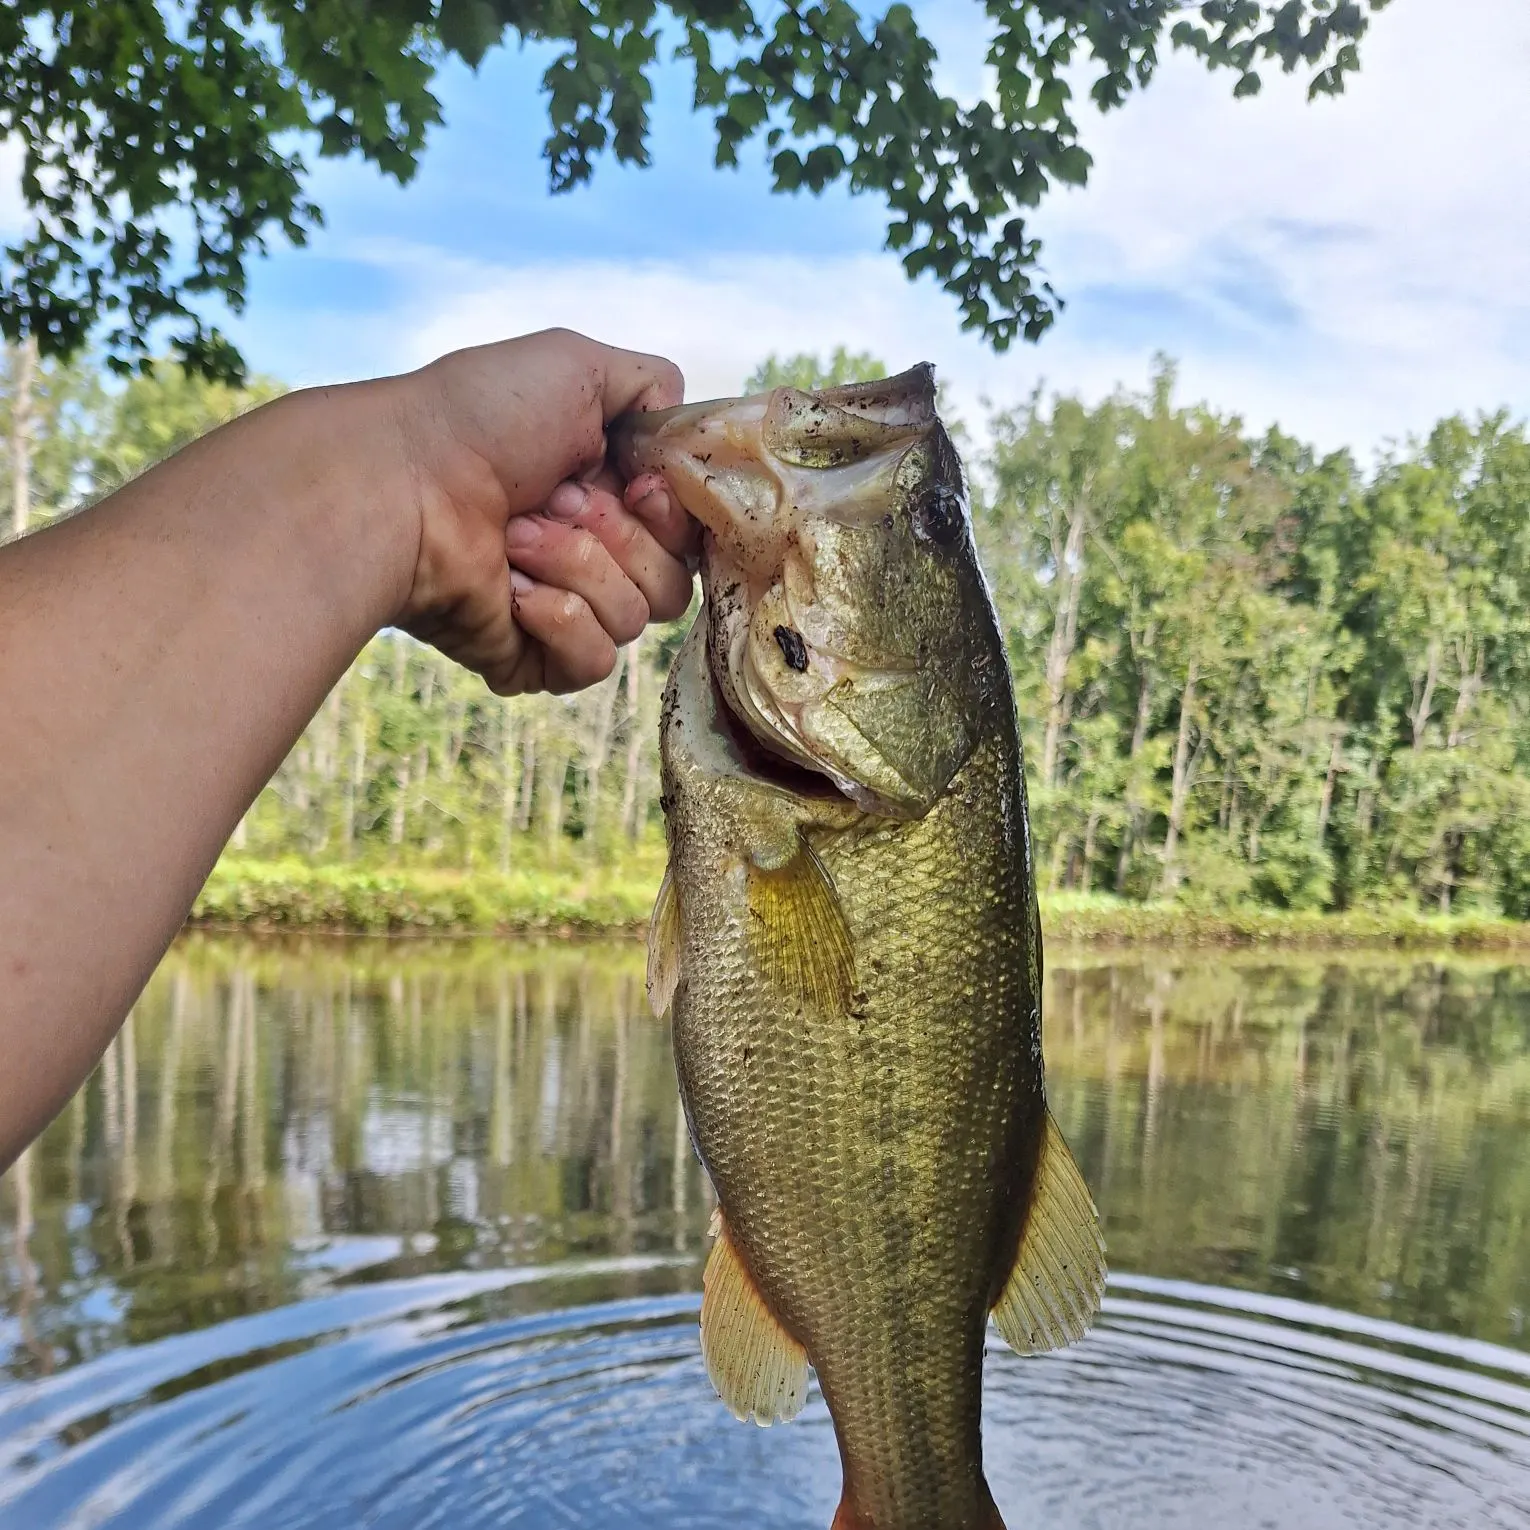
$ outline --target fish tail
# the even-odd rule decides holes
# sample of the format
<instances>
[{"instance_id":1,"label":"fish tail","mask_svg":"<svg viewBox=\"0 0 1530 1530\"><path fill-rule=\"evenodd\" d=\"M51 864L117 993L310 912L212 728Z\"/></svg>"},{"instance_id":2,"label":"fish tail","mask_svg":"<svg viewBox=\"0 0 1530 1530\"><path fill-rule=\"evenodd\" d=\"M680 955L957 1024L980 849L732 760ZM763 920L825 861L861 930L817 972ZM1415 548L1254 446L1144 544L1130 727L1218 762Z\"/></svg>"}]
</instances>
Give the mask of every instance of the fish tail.
<instances>
[{"instance_id":1,"label":"fish tail","mask_svg":"<svg viewBox=\"0 0 1530 1530\"><path fill-rule=\"evenodd\" d=\"M829 1530L882 1530L874 1522L860 1513L847 1485ZM1005 1524L984 1481L981 1485L982 1504L979 1509L979 1518L964 1526L962 1530L1006 1530Z\"/></svg>"}]
</instances>

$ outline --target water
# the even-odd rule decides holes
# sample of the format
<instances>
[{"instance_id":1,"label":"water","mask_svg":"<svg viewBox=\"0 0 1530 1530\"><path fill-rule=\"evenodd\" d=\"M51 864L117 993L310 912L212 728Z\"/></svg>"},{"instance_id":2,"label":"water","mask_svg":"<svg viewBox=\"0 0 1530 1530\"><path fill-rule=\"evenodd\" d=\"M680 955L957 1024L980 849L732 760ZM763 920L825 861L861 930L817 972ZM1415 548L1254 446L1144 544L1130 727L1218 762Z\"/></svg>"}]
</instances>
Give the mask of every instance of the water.
<instances>
[{"instance_id":1,"label":"water","mask_svg":"<svg viewBox=\"0 0 1530 1530\"><path fill-rule=\"evenodd\" d=\"M696 1297L710 1198L683 1139L664 1028L645 1014L637 949L196 941L173 954L94 1079L0 1188L0 1526L28 1527L754 1526L826 1530L839 1487L831 1430L816 1392L799 1421L767 1431L734 1423L711 1394L696 1351ZM985 1410L989 1475L1012 1527L1525 1527L1530 1509L1530 968L1486 961L1155 954L1106 959L1051 949L1046 1035L1054 1105L1101 1204L1115 1272L1101 1324L1080 1347L1034 1361L991 1347Z\"/></svg>"}]
</instances>

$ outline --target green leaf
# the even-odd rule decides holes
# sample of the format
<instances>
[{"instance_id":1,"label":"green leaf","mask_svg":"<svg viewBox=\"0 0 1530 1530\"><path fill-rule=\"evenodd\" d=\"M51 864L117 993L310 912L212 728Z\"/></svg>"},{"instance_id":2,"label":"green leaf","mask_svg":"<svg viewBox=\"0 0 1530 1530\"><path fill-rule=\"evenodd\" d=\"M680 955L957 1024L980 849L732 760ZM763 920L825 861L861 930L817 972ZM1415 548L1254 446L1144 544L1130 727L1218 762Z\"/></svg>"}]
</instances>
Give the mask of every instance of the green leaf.
<instances>
[{"instance_id":1,"label":"green leaf","mask_svg":"<svg viewBox=\"0 0 1530 1530\"><path fill-rule=\"evenodd\" d=\"M441 0L438 22L439 35L446 48L458 54L475 71L489 48L500 40L502 25L492 5L486 0Z\"/></svg>"}]
</instances>

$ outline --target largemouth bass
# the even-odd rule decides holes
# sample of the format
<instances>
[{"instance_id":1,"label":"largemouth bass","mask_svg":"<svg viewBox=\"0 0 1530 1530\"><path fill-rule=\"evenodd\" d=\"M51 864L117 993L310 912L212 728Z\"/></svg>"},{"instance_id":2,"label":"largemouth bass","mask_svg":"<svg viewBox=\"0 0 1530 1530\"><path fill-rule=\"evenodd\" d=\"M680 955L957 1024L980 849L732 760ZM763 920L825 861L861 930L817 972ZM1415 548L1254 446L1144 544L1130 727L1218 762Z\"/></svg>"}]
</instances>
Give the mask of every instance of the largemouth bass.
<instances>
[{"instance_id":1,"label":"largemouth bass","mask_svg":"<svg viewBox=\"0 0 1530 1530\"><path fill-rule=\"evenodd\" d=\"M811 1364L834 1422L845 1478L834 1530L992 1530L1003 1525L984 1477L979 1415L987 1320L1023 1354L1059 1347L1084 1334L1104 1287L1104 1249L1091 1196L1046 1106L1040 1031L1041 952L1020 744L1001 633L974 550L960 461L936 413L932 369L923 366L894 379L807 394L790 388L632 418L616 427L616 448L624 472L655 471L704 528L703 609L676 659L662 702L661 749L669 864L650 933L649 994L657 1012L670 1013L679 1081L693 1142L720 1202L704 1282L700 1337L710 1379L735 1415L767 1424L802 1408Z\"/></svg>"}]
</instances>

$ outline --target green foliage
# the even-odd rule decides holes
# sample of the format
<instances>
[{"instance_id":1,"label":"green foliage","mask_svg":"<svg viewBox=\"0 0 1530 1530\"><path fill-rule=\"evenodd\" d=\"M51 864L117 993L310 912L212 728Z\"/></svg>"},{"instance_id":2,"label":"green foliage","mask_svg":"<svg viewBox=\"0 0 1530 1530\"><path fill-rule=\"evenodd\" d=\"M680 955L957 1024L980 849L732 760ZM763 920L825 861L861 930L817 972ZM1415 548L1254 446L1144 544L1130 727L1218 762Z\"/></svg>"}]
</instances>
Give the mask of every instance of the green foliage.
<instances>
[{"instance_id":1,"label":"green foliage","mask_svg":"<svg viewBox=\"0 0 1530 1530\"><path fill-rule=\"evenodd\" d=\"M243 309L250 256L277 235L301 245L323 216L304 191L308 154L362 156L402 183L412 176L429 130L442 119L431 81L446 53L476 66L490 47L511 37L551 45L543 80L550 130L544 146L553 191L584 183L601 155L645 165L653 80L664 47L690 63L695 110L713 119L718 165L734 165L746 143L768 156L775 190L818 192L837 181L887 202L887 239L911 277L931 273L959 303L964 323L1001 348L1020 335L1036 339L1053 321L1061 299L1034 275L1040 248L1026 217L1055 183L1082 185L1091 167L1071 105L1078 84L1103 111L1150 82L1166 42L1237 73L1236 95L1258 89L1261 62L1311 72L1313 93L1337 91L1358 64L1356 45L1384 0L1214 0L1183 21L1181 0L1012 0L985 8L991 90L967 103L940 91L935 50L905 3L865 14L848 0L755 6L741 0L389 0L369 5L268 0L243 6L19 0L0 11L0 140L20 139L30 230L0 264L0 335L35 335L45 356L76 351L99 321L108 362L120 370L145 362L158 335L193 369L228 380L241 371L239 354L205 317L208 295Z\"/></svg>"},{"instance_id":2,"label":"green foliage","mask_svg":"<svg viewBox=\"0 0 1530 1530\"><path fill-rule=\"evenodd\" d=\"M90 450L97 433L105 398L96 368L85 357L68 360L45 358L34 369L27 366L18 344L0 349L0 505L10 506L13 495L16 411L20 382L31 372L28 410L28 450L29 521L34 524L51 519L76 501L87 481Z\"/></svg>"},{"instance_id":3,"label":"green foliage","mask_svg":"<svg viewBox=\"0 0 1530 1530\"><path fill-rule=\"evenodd\" d=\"M1237 420L1173 404L1173 370L1163 365L1146 396L1119 395L1090 410L1076 399L1040 400L998 418L978 525L1011 646L1047 887L1177 899L1182 906L1216 911L1248 902L1295 911L1405 906L1523 916L1530 789L1530 607L1530 439L1503 416L1448 420L1365 479L1345 453L1320 460L1279 433L1249 441Z\"/></svg>"},{"instance_id":4,"label":"green foliage","mask_svg":"<svg viewBox=\"0 0 1530 1530\"><path fill-rule=\"evenodd\" d=\"M231 854L219 863L197 900L192 918L202 923L277 928L328 929L368 933L426 933L434 931L489 931L646 929L662 867L655 852L608 872L585 868L553 872L535 868L506 875L411 868L399 869L313 865L301 859L254 860Z\"/></svg>"},{"instance_id":5,"label":"green foliage","mask_svg":"<svg viewBox=\"0 0 1530 1530\"><path fill-rule=\"evenodd\" d=\"M1137 929L1138 905L1167 921L1240 921L1270 937L1344 910L1348 929L1445 939L1530 915L1530 438L1503 416L1447 420L1364 476L1345 453L1322 458L1276 432L1251 440L1237 419L1175 403L1173 368L1163 362L1143 395L1120 393L1097 405L1039 395L991 420L974 518L1014 668L1042 892L1051 901L1112 893L1108 925ZM499 699L435 652L393 632L377 637L348 671L239 827L234 854L199 905L206 918L367 928L491 927L638 919L662 863L657 746L658 697L684 623L670 624L626 649L613 676L576 696ZM54 411L36 442L38 458L72 463L65 482L129 472L277 387L235 393L161 366L76 413ZM747 385L830 382L882 371L873 357L770 359Z\"/></svg>"},{"instance_id":6,"label":"green foliage","mask_svg":"<svg viewBox=\"0 0 1530 1530\"><path fill-rule=\"evenodd\" d=\"M44 358L34 370L25 415L31 420L27 450L31 524L45 523L114 488L233 417L279 396L285 388L270 379L252 378L245 387L211 382L162 359L124 382L108 387L91 356L70 359ZM0 501L10 502L17 446L12 431L19 400L18 384L27 374L17 345L0 354Z\"/></svg>"},{"instance_id":7,"label":"green foliage","mask_svg":"<svg viewBox=\"0 0 1530 1530\"><path fill-rule=\"evenodd\" d=\"M285 387L268 378L254 377L242 386L208 380L162 359L125 382L103 408L89 455L90 471L97 489L106 490L116 487L220 425L283 394Z\"/></svg>"},{"instance_id":8,"label":"green foliage","mask_svg":"<svg viewBox=\"0 0 1530 1530\"><path fill-rule=\"evenodd\" d=\"M773 354L751 373L743 385L743 393L755 393L786 386L808 391L885 378L888 374L885 364L868 353L852 353L840 345L825 364L814 354L801 353L779 358Z\"/></svg>"}]
</instances>

